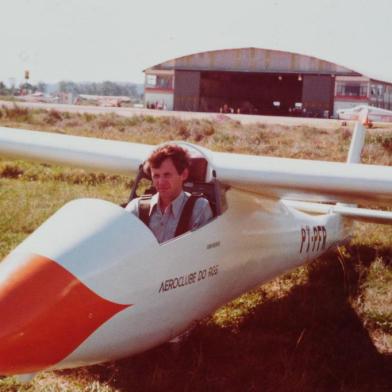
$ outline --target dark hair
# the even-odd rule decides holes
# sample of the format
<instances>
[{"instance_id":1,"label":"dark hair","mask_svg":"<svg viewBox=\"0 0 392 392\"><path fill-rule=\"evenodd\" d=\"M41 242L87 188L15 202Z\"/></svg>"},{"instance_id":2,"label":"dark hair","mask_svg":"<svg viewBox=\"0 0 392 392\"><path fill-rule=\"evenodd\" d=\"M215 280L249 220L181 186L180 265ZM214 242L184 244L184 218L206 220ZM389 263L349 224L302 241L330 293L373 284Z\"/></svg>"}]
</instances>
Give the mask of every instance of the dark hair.
<instances>
[{"instance_id":1,"label":"dark hair","mask_svg":"<svg viewBox=\"0 0 392 392\"><path fill-rule=\"evenodd\" d=\"M176 169L178 174L182 174L185 169L189 168L190 164L190 156L187 150L186 150L180 146L173 144L168 144L154 150L144 165L144 169L146 173L151 174L150 168L159 168L164 160L170 158L172 161Z\"/></svg>"}]
</instances>

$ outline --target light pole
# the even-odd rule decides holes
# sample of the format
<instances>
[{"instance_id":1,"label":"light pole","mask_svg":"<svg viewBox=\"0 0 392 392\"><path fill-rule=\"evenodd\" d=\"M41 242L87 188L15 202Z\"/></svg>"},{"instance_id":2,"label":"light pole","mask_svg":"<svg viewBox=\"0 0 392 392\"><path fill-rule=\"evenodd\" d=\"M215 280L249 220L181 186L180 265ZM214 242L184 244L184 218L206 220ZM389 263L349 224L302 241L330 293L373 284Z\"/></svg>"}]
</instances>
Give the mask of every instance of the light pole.
<instances>
[{"instance_id":1,"label":"light pole","mask_svg":"<svg viewBox=\"0 0 392 392\"><path fill-rule=\"evenodd\" d=\"M24 74L25 82L25 94L23 95L27 95L28 82L29 78L29 70L25 70Z\"/></svg>"}]
</instances>

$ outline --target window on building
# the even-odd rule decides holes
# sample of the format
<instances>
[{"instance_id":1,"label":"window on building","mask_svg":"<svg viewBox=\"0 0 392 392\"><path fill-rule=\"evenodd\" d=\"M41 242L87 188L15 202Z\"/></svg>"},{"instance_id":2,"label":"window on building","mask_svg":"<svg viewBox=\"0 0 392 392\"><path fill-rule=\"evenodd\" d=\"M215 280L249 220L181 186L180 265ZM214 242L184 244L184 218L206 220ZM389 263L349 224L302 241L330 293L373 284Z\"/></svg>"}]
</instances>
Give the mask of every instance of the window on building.
<instances>
[{"instance_id":1,"label":"window on building","mask_svg":"<svg viewBox=\"0 0 392 392\"><path fill-rule=\"evenodd\" d=\"M359 97L366 97L367 95L367 84L341 82L336 84L336 95L338 96Z\"/></svg>"},{"instance_id":2,"label":"window on building","mask_svg":"<svg viewBox=\"0 0 392 392\"><path fill-rule=\"evenodd\" d=\"M374 96L382 96L384 92L384 86L380 84L378 85L371 85L371 95Z\"/></svg>"},{"instance_id":3,"label":"window on building","mask_svg":"<svg viewBox=\"0 0 392 392\"><path fill-rule=\"evenodd\" d=\"M342 83L337 83L336 88L336 95L339 96L343 96L344 94L344 84Z\"/></svg>"},{"instance_id":4,"label":"window on building","mask_svg":"<svg viewBox=\"0 0 392 392\"><path fill-rule=\"evenodd\" d=\"M361 84L360 87L360 96L366 97L367 95L368 97L368 85L366 84Z\"/></svg>"},{"instance_id":5,"label":"window on building","mask_svg":"<svg viewBox=\"0 0 392 392\"><path fill-rule=\"evenodd\" d=\"M173 86L173 76L171 75L156 75L148 74L150 75L146 75L146 87L154 88L167 89L171 89Z\"/></svg>"},{"instance_id":6,"label":"window on building","mask_svg":"<svg viewBox=\"0 0 392 392\"><path fill-rule=\"evenodd\" d=\"M156 75L148 75L150 74L146 75L146 86L149 87L156 87L157 77Z\"/></svg>"},{"instance_id":7,"label":"window on building","mask_svg":"<svg viewBox=\"0 0 392 392\"><path fill-rule=\"evenodd\" d=\"M345 88L345 95L348 96L359 96L360 94L360 85L346 85Z\"/></svg>"}]
</instances>

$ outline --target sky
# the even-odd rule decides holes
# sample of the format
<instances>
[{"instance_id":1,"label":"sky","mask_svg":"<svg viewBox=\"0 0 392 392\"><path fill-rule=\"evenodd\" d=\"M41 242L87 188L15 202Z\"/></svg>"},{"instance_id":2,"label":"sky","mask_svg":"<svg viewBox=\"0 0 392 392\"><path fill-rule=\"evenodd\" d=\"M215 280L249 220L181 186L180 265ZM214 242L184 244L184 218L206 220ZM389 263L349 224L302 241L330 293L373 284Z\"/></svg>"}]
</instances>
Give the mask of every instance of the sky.
<instances>
[{"instance_id":1,"label":"sky","mask_svg":"<svg viewBox=\"0 0 392 392\"><path fill-rule=\"evenodd\" d=\"M23 81L24 70L30 70L30 82L56 82L62 80L85 81L124 81L143 83L144 77L143 70L164 61L198 52L221 49L252 47L290 51L316 57L342 65L377 79L392 81L392 0L165 0L136 1L132 0L0 0L0 81L19 83Z\"/></svg>"}]
</instances>

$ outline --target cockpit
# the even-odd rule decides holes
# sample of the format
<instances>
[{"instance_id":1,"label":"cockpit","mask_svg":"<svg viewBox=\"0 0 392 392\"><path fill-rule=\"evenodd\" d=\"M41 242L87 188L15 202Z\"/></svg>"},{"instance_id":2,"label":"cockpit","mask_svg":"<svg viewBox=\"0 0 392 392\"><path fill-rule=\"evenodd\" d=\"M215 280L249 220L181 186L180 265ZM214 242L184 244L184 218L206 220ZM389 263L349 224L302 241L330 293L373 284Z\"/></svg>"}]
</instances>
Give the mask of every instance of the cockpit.
<instances>
[{"instance_id":1,"label":"cockpit","mask_svg":"<svg viewBox=\"0 0 392 392\"><path fill-rule=\"evenodd\" d=\"M186 142L172 142L188 150L191 158L190 160L189 175L183 187L184 191L196 196L204 197L209 201L213 214L214 218L222 214L227 208L225 193L227 189L218 181L216 172L213 168L208 157L208 151L204 149ZM139 170L129 196L128 202L122 205L125 206L132 200L138 197L155 194L156 190L152 184L151 176L146 172L144 163L139 166Z\"/></svg>"}]
</instances>

